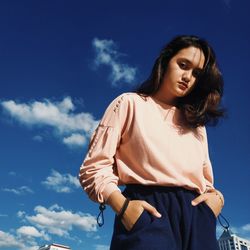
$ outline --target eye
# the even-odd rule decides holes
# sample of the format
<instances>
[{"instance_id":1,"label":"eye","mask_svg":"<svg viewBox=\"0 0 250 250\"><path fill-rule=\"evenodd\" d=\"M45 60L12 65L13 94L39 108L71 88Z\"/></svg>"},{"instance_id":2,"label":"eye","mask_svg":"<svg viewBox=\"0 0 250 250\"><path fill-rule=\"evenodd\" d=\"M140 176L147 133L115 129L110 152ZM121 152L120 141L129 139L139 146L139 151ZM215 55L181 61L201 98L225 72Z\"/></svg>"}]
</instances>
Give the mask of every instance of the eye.
<instances>
[{"instance_id":1,"label":"eye","mask_svg":"<svg viewBox=\"0 0 250 250\"><path fill-rule=\"evenodd\" d=\"M180 62L179 63L179 67L182 69L187 69L187 67L188 67L186 62L182 61Z\"/></svg>"},{"instance_id":2,"label":"eye","mask_svg":"<svg viewBox=\"0 0 250 250\"><path fill-rule=\"evenodd\" d=\"M196 78L202 77L201 76L203 71L200 69L194 69L192 73L192 75Z\"/></svg>"}]
</instances>

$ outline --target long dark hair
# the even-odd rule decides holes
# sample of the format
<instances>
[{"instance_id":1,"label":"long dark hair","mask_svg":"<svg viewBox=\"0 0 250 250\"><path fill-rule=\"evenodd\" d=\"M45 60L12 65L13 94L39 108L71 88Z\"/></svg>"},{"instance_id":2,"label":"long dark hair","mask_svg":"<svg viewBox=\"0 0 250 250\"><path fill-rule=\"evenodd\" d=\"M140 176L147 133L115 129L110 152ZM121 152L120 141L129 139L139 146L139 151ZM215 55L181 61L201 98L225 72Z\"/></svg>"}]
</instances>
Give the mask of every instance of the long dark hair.
<instances>
[{"instance_id":1,"label":"long dark hair","mask_svg":"<svg viewBox=\"0 0 250 250\"><path fill-rule=\"evenodd\" d=\"M221 98L223 94L223 79L216 63L216 57L214 51L205 40L195 36L182 35L176 37L164 46L155 62L151 73L148 79L145 81L135 90L138 94L148 96L156 93L160 87L169 62L173 56L174 56L182 49L190 47L195 47L201 49L205 57L205 61L202 73L196 80L195 88L186 96L178 98L177 106L183 114L183 119L187 125L194 128L208 124L211 125L216 125L219 118L224 115L224 110L220 106Z\"/></svg>"}]
</instances>

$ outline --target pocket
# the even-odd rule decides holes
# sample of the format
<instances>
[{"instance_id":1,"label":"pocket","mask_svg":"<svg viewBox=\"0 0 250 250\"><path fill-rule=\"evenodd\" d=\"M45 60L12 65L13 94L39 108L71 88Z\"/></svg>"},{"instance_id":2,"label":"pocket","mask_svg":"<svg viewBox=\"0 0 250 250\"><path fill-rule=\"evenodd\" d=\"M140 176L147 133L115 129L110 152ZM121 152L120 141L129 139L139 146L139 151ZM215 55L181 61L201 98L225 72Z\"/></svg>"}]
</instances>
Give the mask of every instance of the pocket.
<instances>
[{"instance_id":1,"label":"pocket","mask_svg":"<svg viewBox=\"0 0 250 250\"><path fill-rule=\"evenodd\" d=\"M151 224L151 217L149 213L145 210L143 210L143 211L138 218L135 223L130 230L127 230L121 221L120 221L123 227L127 233L133 233L141 230L145 228L149 225Z\"/></svg>"},{"instance_id":2,"label":"pocket","mask_svg":"<svg viewBox=\"0 0 250 250\"><path fill-rule=\"evenodd\" d=\"M216 220L217 218L210 206L204 201L203 203L202 203L205 208L208 212L213 218L214 219Z\"/></svg>"},{"instance_id":3,"label":"pocket","mask_svg":"<svg viewBox=\"0 0 250 250\"><path fill-rule=\"evenodd\" d=\"M150 220L148 212L144 209L140 216L139 216L137 220L133 226L129 231L130 232L138 231L139 230L143 228L148 224L150 223Z\"/></svg>"}]
</instances>

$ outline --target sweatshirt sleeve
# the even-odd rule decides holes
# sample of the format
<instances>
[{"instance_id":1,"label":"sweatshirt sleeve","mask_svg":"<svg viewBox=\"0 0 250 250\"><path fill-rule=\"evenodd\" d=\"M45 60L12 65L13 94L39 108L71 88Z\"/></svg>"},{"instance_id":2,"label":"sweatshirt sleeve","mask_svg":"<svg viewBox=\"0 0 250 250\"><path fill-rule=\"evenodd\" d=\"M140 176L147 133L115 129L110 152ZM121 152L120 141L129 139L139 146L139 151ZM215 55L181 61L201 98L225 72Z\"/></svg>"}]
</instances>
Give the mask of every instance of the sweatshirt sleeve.
<instances>
[{"instance_id":1,"label":"sweatshirt sleeve","mask_svg":"<svg viewBox=\"0 0 250 250\"><path fill-rule=\"evenodd\" d=\"M119 146L123 129L124 129L126 120L128 113L128 108L129 104L127 95L124 94L117 97L107 108L97 128L94 132L91 138L87 154L80 168L79 179L83 188L91 199L96 202L102 203L106 201L111 193L117 190L120 191L118 187L118 176L116 173L114 157Z\"/></svg>"},{"instance_id":2,"label":"sweatshirt sleeve","mask_svg":"<svg viewBox=\"0 0 250 250\"><path fill-rule=\"evenodd\" d=\"M203 173L206 183L206 191L212 190L215 189L214 186L214 180L212 166L209 155L208 142L206 129L207 128L203 127L203 141L205 154L205 158L203 166Z\"/></svg>"}]
</instances>

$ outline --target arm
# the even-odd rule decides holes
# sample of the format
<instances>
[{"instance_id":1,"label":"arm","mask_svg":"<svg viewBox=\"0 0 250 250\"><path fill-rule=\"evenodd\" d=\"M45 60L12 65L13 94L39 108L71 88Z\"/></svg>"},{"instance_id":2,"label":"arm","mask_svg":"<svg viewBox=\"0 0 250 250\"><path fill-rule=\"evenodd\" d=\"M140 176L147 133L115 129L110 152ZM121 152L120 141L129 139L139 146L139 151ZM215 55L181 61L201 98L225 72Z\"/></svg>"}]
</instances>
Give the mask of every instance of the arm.
<instances>
[{"instance_id":1,"label":"arm","mask_svg":"<svg viewBox=\"0 0 250 250\"><path fill-rule=\"evenodd\" d=\"M217 217L220 213L224 205L224 198L222 194L219 190L215 189L213 182L214 182L212 167L209 156L208 144L207 135L205 127L202 128L203 143L205 155L205 159L203 167L203 172L206 183L206 189L205 193L202 194L192 201L192 205L196 206L197 205L202 202L206 202L213 211Z\"/></svg>"},{"instance_id":2,"label":"arm","mask_svg":"<svg viewBox=\"0 0 250 250\"><path fill-rule=\"evenodd\" d=\"M122 134L122 130L126 120L128 112L128 100L122 95L114 100L107 108L100 122L91 139L88 152L81 166L79 176L80 183L88 195L93 201L101 203L106 202L110 194L115 191L121 191L118 187L118 176L115 174L114 157L119 146Z\"/></svg>"}]
</instances>

